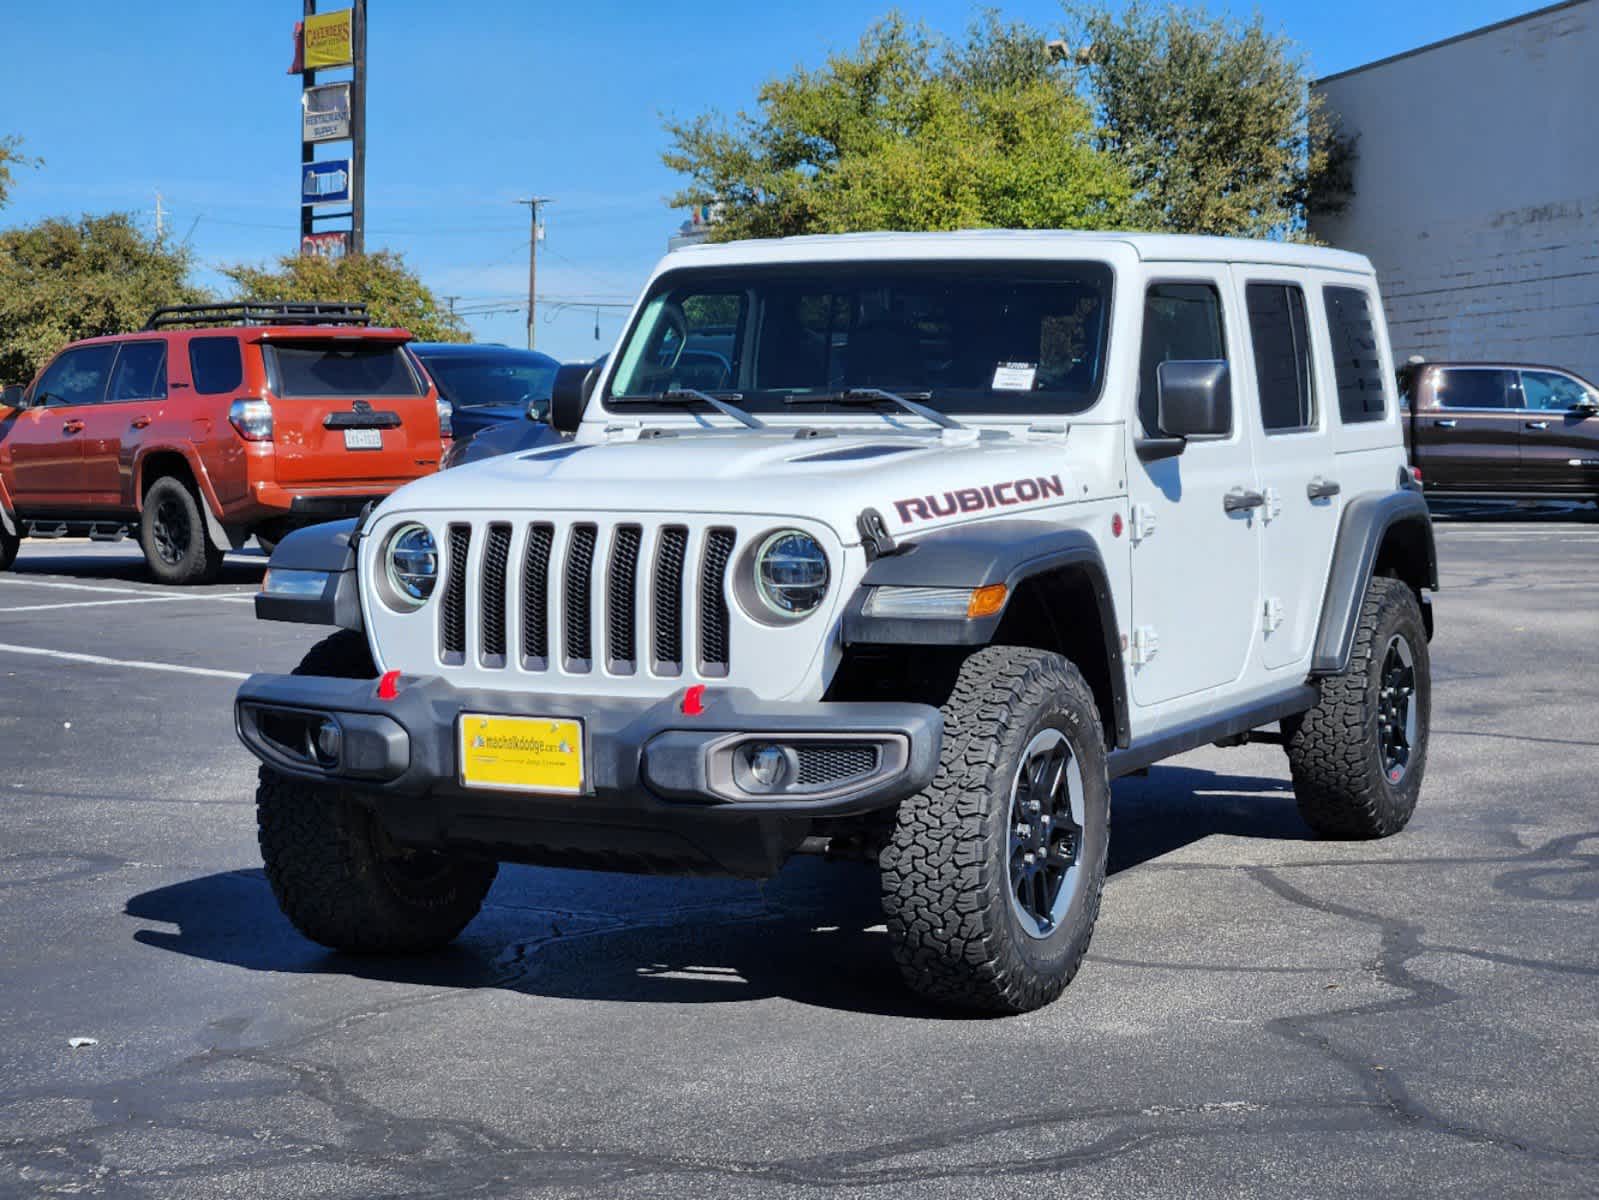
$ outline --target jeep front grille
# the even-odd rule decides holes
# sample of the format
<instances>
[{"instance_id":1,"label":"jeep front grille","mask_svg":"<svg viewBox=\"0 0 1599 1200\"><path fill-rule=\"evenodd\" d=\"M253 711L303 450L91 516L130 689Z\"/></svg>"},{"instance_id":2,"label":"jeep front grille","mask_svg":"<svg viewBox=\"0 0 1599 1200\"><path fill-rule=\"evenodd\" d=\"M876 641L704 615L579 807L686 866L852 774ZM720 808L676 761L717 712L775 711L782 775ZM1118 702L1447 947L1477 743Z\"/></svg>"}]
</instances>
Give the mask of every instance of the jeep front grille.
<instances>
[{"instance_id":1,"label":"jeep front grille","mask_svg":"<svg viewBox=\"0 0 1599 1200\"><path fill-rule=\"evenodd\" d=\"M446 666L466 666L470 639L480 667L584 675L603 669L613 675L727 677L731 668L733 648L727 586L737 540L732 528L664 525L535 522L519 526L497 521L448 525L438 628L440 662Z\"/></svg>"}]
</instances>

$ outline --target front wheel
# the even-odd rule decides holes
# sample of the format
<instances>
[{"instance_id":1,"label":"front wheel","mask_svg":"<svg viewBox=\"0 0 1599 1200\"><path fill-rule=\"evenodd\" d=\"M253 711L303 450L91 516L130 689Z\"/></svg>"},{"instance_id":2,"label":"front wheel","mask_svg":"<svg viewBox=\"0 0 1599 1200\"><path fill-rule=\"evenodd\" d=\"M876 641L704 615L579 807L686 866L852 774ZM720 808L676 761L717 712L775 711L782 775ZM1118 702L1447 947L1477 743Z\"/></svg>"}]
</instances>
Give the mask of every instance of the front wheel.
<instances>
[{"instance_id":1,"label":"front wheel","mask_svg":"<svg viewBox=\"0 0 1599 1200\"><path fill-rule=\"evenodd\" d=\"M1299 717L1284 722L1285 742L1300 814L1311 827L1323 836L1362 839L1385 837L1403 829L1413 814L1426 766L1430 721L1430 661L1424 622L1414 592L1401 580L1373 577L1364 598L1351 659L1345 672L1322 680L1319 703Z\"/></svg>"},{"instance_id":2,"label":"front wheel","mask_svg":"<svg viewBox=\"0 0 1599 1200\"><path fill-rule=\"evenodd\" d=\"M953 1006L1011 1013L1033 1010L1055 999L1073 978L1087 950L1099 908L1108 848L1109 792L1102 730L1092 693L1077 669L1060 655L1028 648L999 646L982 649L966 660L944 709L944 738L939 769L930 787L900 806L892 839L881 856L884 908L899 967L913 991Z\"/></svg>"},{"instance_id":3,"label":"front wheel","mask_svg":"<svg viewBox=\"0 0 1599 1200\"><path fill-rule=\"evenodd\" d=\"M140 543L148 564L157 581L168 584L212 583L220 573L224 555L211 544L197 495L181 480L166 475L155 481L146 493L139 527Z\"/></svg>"}]
</instances>

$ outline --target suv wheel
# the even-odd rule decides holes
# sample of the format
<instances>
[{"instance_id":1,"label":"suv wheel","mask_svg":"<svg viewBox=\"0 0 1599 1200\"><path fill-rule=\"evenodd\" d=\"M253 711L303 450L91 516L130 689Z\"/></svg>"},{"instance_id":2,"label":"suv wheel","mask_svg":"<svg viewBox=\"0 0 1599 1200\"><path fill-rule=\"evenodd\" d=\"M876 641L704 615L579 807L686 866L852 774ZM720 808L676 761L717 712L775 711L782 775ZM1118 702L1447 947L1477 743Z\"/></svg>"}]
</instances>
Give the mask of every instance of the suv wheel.
<instances>
[{"instance_id":1,"label":"suv wheel","mask_svg":"<svg viewBox=\"0 0 1599 1200\"><path fill-rule=\"evenodd\" d=\"M266 874L281 909L302 935L331 948L350 952L403 953L432 950L451 942L476 915L497 872L497 864L433 850L414 850L393 843L367 803L345 788L295 779L262 767L257 794L258 836ZM293 674L368 679L377 676L363 635L341 630L311 649Z\"/></svg>"},{"instance_id":2,"label":"suv wheel","mask_svg":"<svg viewBox=\"0 0 1599 1200\"><path fill-rule=\"evenodd\" d=\"M943 711L945 728L940 767L931 786L899 807L893 837L881 856L884 907L897 961L911 989L930 999L963 1007L1015 1013L1037 1008L1055 999L1073 978L1087 949L1098 912L1108 849L1109 789L1101 725L1090 689L1075 667L1059 655L1034 649L1002 646L982 649L966 660Z\"/></svg>"},{"instance_id":3,"label":"suv wheel","mask_svg":"<svg viewBox=\"0 0 1599 1200\"><path fill-rule=\"evenodd\" d=\"M211 544L197 497L181 480L167 476L155 480L146 493L140 523L140 545L156 581L169 584L212 583L220 572L224 555Z\"/></svg>"},{"instance_id":4,"label":"suv wheel","mask_svg":"<svg viewBox=\"0 0 1599 1200\"><path fill-rule=\"evenodd\" d=\"M16 559L20 544L20 538L0 527L0 571L9 569Z\"/></svg>"},{"instance_id":5,"label":"suv wheel","mask_svg":"<svg viewBox=\"0 0 1599 1200\"><path fill-rule=\"evenodd\" d=\"M1322 680L1319 704L1299 717L1283 723L1298 809L1308 824L1322 835L1346 838L1377 838L1396 833L1406 825L1413 813L1425 769L1430 721L1430 663L1424 621L1412 590L1400 579L1372 578L1363 605L1350 664L1343 673Z\"/></svg>"}]
</instances>

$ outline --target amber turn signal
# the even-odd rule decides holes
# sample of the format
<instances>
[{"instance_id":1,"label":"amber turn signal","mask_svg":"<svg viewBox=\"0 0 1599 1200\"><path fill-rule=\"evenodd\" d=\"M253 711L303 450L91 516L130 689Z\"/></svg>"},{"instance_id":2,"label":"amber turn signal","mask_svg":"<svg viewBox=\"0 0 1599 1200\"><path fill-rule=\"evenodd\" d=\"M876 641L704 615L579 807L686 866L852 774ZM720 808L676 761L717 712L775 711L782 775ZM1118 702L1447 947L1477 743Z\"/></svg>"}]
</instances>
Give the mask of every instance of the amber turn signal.
<instances>
[{"instance_id":1,"label":"amber turn signal","mask_svg":"<svg viewBox=\"0 0 1599 1200\"><path fill-rule=\"evenodd\" d=\"M1007 594L1006 584L992 584L973 589L966 613L969 620L989 616L999 612L1003 608Z\"/></svg>"}]
</instances>

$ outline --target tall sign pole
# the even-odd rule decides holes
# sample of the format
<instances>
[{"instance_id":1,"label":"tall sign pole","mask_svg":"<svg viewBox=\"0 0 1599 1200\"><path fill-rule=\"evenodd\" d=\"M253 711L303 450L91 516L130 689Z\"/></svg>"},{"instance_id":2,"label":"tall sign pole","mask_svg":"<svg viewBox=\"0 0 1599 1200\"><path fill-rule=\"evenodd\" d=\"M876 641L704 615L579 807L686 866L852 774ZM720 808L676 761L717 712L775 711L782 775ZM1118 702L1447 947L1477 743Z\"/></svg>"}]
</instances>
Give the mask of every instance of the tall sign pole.
<instances>
[{"instance_id":1,"label":"tall sign pole","mask_svg":"<svg viewBox=\"0 0 1599 1200\"><path fill-rule=\"evenodd\" d=\"M350 254L364 255L366 128L366 56L367 0L354 0L352 38L353 76L351 94L350 115L352 144L351 219Z\"/></svg>"},{"instance_id":2,"label":"tall sign pole","mask_svg":"<svg viewBox=\"0 0 1599 1200\"><path fill-rule=\"evenodd\" d=\"M300 244L302 254L309 238L315 232L315 218L313 206L302 203L300 210ZM304 122L302 116L301 175L302 181L310 166L315 160L315 143L304 139ZM302 74L303 89L307 91L315 86L316 80L316 70L306 67ZM303 0L303 15L308 18L316 14L316 0ZM300 53L303 59L303 48Z\"/></svg>"},{"instance_id":3,"label":"tall sign pole","mask_svg":"<svg viewBox=\"0 0 1599 1200\"><path fill-rule=\"evenodd\" d=\"M352 7L318 9L320 0L301 0L303 19L296 29L295 58L289 72L302 75L300 179L300 254L335 258L364 253L366 132L366 40L367 0L351 0ZM323 83L323 72L349 69L350 78ZM318 145L338 144L333 155L317 156ZM321 223L347 221L348 227L318 228Z\"/></svg>"}]
</instances>

